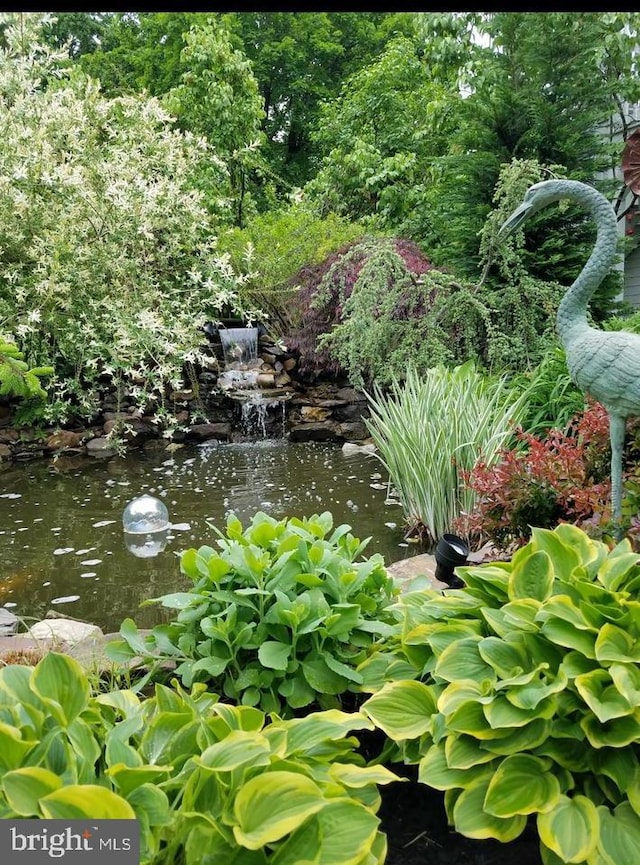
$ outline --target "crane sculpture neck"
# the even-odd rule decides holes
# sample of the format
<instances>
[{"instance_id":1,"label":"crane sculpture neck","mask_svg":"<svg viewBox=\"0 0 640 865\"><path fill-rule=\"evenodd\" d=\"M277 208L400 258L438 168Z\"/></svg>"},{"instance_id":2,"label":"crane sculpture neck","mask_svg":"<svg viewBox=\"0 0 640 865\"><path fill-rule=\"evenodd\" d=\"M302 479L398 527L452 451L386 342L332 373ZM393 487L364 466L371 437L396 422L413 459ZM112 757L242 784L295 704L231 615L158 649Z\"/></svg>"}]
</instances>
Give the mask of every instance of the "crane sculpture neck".
<instances>
[{"instance_id":1,"label":"crane sculpture neck","mask_svg":"<svg viewBox=\"0 0 640 865\"><path fill-rule=\"evenodd\" d=\"M593 217L597 226L597 238L590 256L578 277L565 294L558 309L556 321L556 331L565 346L590 328L587 316L588 304L598 286L610 271L616 256L618 238L616 214L608 200L600 193L592 187L577 181L566 180L558 182L558 199L569 199L583 206Z\"/></svg>"}]
</instances>

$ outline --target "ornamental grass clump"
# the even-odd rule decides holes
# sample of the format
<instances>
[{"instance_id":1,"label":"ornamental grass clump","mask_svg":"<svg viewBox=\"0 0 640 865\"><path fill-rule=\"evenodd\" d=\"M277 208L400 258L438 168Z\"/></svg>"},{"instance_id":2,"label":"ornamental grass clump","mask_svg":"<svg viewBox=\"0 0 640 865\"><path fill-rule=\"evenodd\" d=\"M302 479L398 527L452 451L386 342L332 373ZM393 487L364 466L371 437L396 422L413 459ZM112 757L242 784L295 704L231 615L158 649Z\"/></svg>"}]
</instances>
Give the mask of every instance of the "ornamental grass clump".
<instances>
[{"instance_id":1,"label":"ornamental grass clump","mask_svg":"<svg viewBox=\"0 0 640 865\"><path fill-rule=\"evenodd\" d=\"M471 361L452 369L437 365L421 375L409 367L404 383L395 381L388 394L377 387L368 396L371 414L367 425L401 503L410 534L421 534L434 542L445 532L450 531L455 521L463 514L472 513L476 494L464 482L464 478L480 458L490 466L511 437L523 410L525 395L515 398L504 378L490 379L478 371Z\"/></svg>"},{"instance_id":2,"label":"ornamental grass clump","mask_svg":"<svg viewBox=\"0 0 640 865\"><path fill-rule=\"evenodd\" d=\"M609 865L636 862L640 841L640 558L626 539L612 549L570 524L561 524L554 531L534 527L531 541L515 553L511 561L457 568L467 587L443 595L433 590L408 592L396 606L401 621L386 648L360 666L364 689L374 692L361 708L395 743L399 757L419 767L419 781L444 792L448 821L464 836L478 839L493 838L505 842L520 836L528 822L536 823L543 865Z\"/></svg>"}]
</instances>

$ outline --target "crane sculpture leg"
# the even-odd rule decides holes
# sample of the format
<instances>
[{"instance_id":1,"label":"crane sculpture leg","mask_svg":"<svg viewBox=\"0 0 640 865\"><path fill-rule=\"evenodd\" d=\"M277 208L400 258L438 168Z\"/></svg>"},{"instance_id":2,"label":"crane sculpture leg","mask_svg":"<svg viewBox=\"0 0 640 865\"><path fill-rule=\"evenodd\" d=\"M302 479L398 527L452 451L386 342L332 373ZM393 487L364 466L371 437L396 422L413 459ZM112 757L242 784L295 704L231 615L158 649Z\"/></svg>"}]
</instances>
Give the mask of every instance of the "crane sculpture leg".
<instances>
[{"instance_id":1,"label":"crane sculpture leg","mask_svg":"<svg viewBox=\"0 0 640 865\"><path fill-rule=\"evenodd\" d=\"M621 532L621 509L622 487L622 459L625 437L626 417L609 412L611 455L611 491L612 515L616 528L616 532L619 536Z\"/></svg>"}]
</instances>

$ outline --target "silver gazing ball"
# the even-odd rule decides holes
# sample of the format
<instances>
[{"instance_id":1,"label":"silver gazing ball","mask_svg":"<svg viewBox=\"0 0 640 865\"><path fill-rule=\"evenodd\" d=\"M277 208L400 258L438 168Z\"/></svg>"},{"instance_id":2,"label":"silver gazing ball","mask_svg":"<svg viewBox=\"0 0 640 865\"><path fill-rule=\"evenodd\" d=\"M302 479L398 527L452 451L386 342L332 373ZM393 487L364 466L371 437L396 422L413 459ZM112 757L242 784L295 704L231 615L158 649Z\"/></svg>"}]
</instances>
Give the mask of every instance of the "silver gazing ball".
<instances>
[{"instance_id":1,"label":"silver gazing ball","mask_svg":"<svg viewBox=\"0 0 640 865\"><path fill-rule=\"evenodd\" d=\"M169 528L169 516L167 508L162 501L148 494L144 494L129 502L124 509L122 518L124 531L131 534L146 534L163 531Z\"/></svg>"}]
</instances>

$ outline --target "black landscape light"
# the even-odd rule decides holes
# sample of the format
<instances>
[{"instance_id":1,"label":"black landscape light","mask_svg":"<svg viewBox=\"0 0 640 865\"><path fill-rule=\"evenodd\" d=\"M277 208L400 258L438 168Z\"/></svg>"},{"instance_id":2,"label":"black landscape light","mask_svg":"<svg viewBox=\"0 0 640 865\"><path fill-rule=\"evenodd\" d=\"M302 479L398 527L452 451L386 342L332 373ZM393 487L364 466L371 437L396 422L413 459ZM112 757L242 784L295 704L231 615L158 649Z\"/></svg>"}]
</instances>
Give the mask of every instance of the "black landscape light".
<instances>
[{"instance_id":1,"label":"black landscape light","mask_svg":"<svg viewBox=\"0 0 640 865\"><path fill-rule=\"evenodd\" d=\"M468 544L461 538L455 535L444 533L438 541L434 553L436 563L435 578L440 581L446 583L452 588L461 588L464 584L462 580L454 574L454 569L466 563L469 553Z\"/></svg>"}]
</instances>

